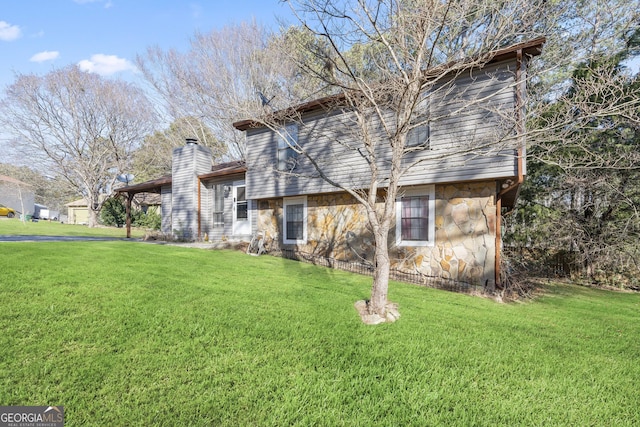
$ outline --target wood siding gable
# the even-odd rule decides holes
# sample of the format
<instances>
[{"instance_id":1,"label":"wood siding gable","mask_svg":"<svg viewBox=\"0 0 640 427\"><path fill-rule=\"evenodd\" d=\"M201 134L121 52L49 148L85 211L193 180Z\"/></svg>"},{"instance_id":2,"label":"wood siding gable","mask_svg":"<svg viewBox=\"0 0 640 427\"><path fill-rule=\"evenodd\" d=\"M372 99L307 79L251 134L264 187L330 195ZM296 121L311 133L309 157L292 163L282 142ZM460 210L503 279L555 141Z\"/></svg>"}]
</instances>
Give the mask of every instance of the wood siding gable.
<instances>
[{"instance_id":1,"label":"wood siding gable","mask_svg":"<svg viewBox=\"0 0 640 427\"><path fill-rule=\"evenodd\" d=\"M424 149L405 155L404 166L419 162L403 175L400 185L417 185L505 178L517 175L517 149L523 142L515 136L513 120L515 116L516 71L517 62L515 58L491 64L482 69L468 70L449 80L433 86L425 95L428 103L429 127L429 142ZM363 148L356 130L353 114L345 111L328 111L318 108L303 114L298 130L298 144L315 160L330 179L354 188L367 187L370 174L369 166L362 155ZM334 192L340 190L320 178L311 163L301 155L292 174L278 172L278 133L264 127L246 129L247 147L247 179L248 199L258 199ZM381 140L377 154L382 166L391 154L380 122L373 119L368 128Z\"/></svg>"}]
</instances>

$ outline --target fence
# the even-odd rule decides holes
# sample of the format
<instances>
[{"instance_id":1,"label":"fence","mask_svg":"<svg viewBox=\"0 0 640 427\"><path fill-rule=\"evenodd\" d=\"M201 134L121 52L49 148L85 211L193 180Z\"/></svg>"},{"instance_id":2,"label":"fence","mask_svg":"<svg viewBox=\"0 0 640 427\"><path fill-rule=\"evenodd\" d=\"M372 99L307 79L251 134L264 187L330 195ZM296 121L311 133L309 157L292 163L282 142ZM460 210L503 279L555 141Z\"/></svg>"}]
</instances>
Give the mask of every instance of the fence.
<instances>
[{"instance_id":1,"label":"fence","mask_svg":"<svg viewBox=\"0 0 640 427\"><path fill-rule=\"evenodd\" d=\"M422 286L462 293L479 294L490 293L490 290L483 286L475 285L465 282L433 276L429 276L418 272L411 272L395 269L391 269L389 279ZM360 262L339 260L334 258L316 255L302 252L290 249L282 249L279 251L269 253L275 256L280 256L287 259L295 260L355 273L369 276L373 276L374 268L372 264Z\"/></svg>"},{"instance_id":2,"label":"fence","mask_svg":"<svg viewBox=\"0 0 640 427\"><path fill-rule=\"evenodd\" d=\"M577 260L576 254L572 252L560 251L550 252L546 250L524 247L505 247L503 250L503 258L506 262L506 274L522 271L541 277L547 277L551 278L562 277L569 277L579 272L582 269Z\"/></svg>"}]
</instances>

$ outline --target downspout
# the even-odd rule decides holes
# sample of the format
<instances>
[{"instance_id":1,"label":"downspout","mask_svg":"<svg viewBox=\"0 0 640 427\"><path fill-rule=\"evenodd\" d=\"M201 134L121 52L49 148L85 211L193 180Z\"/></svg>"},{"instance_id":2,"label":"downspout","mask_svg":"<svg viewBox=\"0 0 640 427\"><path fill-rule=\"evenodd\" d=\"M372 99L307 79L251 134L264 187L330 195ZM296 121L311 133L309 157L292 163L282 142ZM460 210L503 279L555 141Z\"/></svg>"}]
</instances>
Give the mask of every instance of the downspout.
<instances>
[{"instance_id":1,"label":"downspout","mask_svg":"<svg viewBox=\"0 0 640 427\"><path fill-rule=\"evenodd\" d=\"M524 181L523 163L524 147L525 141L523 136L524 132L523 95L524 90L522 78L523 54L522 49L518 49L516 56L516 92L515 96L516 106L515 110L516 118L516 130L522 139L521 143L517 150L517 161L516 165L517 169L517 178L515 182L498 192L496 199L495 261L495 281L496 287L500 285L501 268L502 236L501 212L502 208L502 197L508 192L518 188Z\"/></svg>"}]
</instances>

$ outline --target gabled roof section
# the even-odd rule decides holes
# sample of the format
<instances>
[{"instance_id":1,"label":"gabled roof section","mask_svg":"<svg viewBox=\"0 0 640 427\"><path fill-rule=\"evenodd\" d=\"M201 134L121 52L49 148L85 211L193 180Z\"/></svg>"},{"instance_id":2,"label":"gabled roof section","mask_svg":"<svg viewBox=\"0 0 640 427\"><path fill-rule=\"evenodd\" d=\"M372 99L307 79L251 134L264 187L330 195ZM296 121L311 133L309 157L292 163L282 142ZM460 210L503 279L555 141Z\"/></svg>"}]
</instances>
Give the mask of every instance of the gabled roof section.
<instances>
[{"instance_id":1,"label":"gabled roof section","mask_svg":"<svg viewBox=\"0 0 640 427\"><path fill-rule=\"evenodd\" d=\"M87 208L88 202L86 198L81 198L65 204L65 206L70 207L83 207ZM100 201L104 201L108 196L109 195L104 194L100 194L99 197Z\"/></svg>"},{"instance_id":2,"label":"gabled roof section","mask_svg":"<svg viewBox=\"0 0 640 427\"><path fill-rule=\"evenodd\" d=\"M165 176L152 180L133 185L118 188L114 190L117 193L122 193L135 194L144 192L151 193L161 193L161 186L172 185L172 175L165 175ZM244 161L232 161L214 165L211 167L211 171L197 176L200 180L207 179L242 173L246 172L246 165Z\"/></svg>"},{"instance_id":3,"label":"gabled roof section","mask_svg":"<svg viewBox=\"0 0 640 427\"><path fill-rule=\"evenodd\" d=\"M161 191L161 187L165 185L171 184L172 180L172 175L167 175L162 177L152 180L133 185L123 187L113 190L117 193L126 193L133 194L143 192L147 192L158 193Z\"/></svg>"},{"instance_id":4,"label":"gabled roof section","mask_svg":"<svg viewBox=\"0 0 640 427\"><path fill-rule=\"evenodd\" d=\"M12 177L4 175L0 175L0 181L8 182L14 184L23 186L27 186L31 187L31 184L26 183Z\"/></svg>"},{"instance_id":5,"label":"gabled roof section","mask_svg":"<svg viewBox=\"0 0 640 427\"><path fill-rule=\"evenodd\" d=\"M218 177L240 173L243 173L247 171L246 164L244 161L232 161L211 166L211 172L205 174L197 175L200 180Z\"/></svg>"},{"instance_id":6,"label":"gabled roof section","mask_svg":"<svg viewBox=\"0 0 640 427\"><path fill-rule=\"evenodd\" d=\"M486 65L502 61L511 58L515 58L519 50L524 55L531 57L540 55L542 51L542 46L546 41L546 37L540 37L529 41L516 44L492 52L488 55L489 59L483 64ZM275 117L281 116L285 117L295 113L300 114L322 108L330 107L332 103L337 103L345 97L343 94L328 96L307 102L271 113ZM258 128L265 127L264 124L254 120L248 119L235 122L232 126L241 131L245 131L251 128ZM425 77L429 78L429 75L439 75L443 69L451 68L457 65L464 64L465 60L444 64L425 71ZM474 61L470 59L469 68L478 68ZM460 70L456 68L456 73Z\"/></svg>"}]
</instances>

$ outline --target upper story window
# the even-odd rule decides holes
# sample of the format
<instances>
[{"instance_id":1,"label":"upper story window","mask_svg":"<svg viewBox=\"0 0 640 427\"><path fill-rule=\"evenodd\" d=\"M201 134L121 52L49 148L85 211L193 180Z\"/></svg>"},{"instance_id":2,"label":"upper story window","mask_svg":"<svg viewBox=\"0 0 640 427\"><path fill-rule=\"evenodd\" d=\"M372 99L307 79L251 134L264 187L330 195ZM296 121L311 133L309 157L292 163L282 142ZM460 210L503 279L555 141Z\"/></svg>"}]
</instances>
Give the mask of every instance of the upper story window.
<instances>
[{"instance_id":1,"label":"upper story window","mask_svg":"<svg viewBox=\"0 0 640 427\"><path fill-rule=\"evenodd\" d=\"M428 121L425 122L409 130L407 134L406 141L406 147L422 147L427 148L429 147L430 131L430 127Z\"/></svg>"},{"instance_id":2,"label":"upper story window","mask_svg":"<svg viewBox=\"0 0 640 427\"><path fill-rule=\"evenodd\" d=\"M429 109L429 103L426 94L423 94L421 99L412 114L411 126L412 126L407 134L406 141L406 147L413 148L413 147L428 148L429 146L430 132Z\"/></svg>"},{"instance_id":3,"label":"upper story window","mask_svg":"<svg viewBox=\"0 0 640 427\"><path fill-rule=\"evenodd\" d=\"M280 129L278 137L277 155L278 159L278 170L283 171L291 171L295 168L298 154L294 148L298 145L298 125L294 123L287 125Z\"/></svg>"},{"instance_id":4,"label":"upper story window","mask_svg":"<svg viewBox=\"0 0 640 427\"><path fill-rule=\"evenodd\" d=\"M433 246L435 239L435 187L432 185L406 189L403 194L396 199L396 246Z\"/></svg>"}]
</instances>

